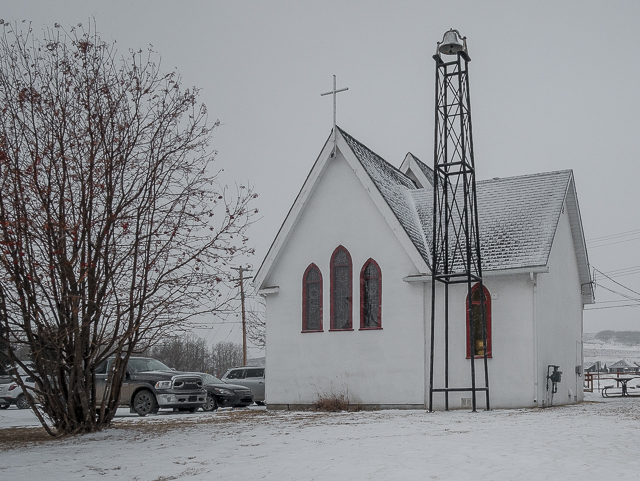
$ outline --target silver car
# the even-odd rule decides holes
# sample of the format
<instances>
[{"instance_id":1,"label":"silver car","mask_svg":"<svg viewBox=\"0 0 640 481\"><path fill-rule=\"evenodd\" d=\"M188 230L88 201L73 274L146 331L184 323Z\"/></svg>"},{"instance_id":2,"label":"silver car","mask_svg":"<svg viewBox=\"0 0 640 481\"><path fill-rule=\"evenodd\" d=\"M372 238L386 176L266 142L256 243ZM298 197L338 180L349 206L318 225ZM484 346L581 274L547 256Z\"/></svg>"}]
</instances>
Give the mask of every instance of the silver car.
<instances>
[{"instance_id":1,"label":"silver car","mask_svg":"<svg viewBox=\"0 0 640 481\"><path fill-rule=\"evenodd\" d=\"M222 380L226 382L247 387L252 391L256 404L264 404L265 400L265 367L246 367L237 367L228 369L227 372L223 375Z\"/></svg>"},{"instance_id":2,"label":"silver car","mask_svg":"<svg viewBox=\"0 0 640 481\"><path fill-rule=\"evenodd\" d=\"M30 407L29 402L22 388L10 377L4 379L4 376L2 380L8 382L0 384L0 409L6 409L15 404L19 409L26 409ZM35 381L32 377L28 376L22 368L19 369L20 374L26 387L30 390L29 395L33 395L33 389L35 389Z\"/></svg>"}]
</instances>

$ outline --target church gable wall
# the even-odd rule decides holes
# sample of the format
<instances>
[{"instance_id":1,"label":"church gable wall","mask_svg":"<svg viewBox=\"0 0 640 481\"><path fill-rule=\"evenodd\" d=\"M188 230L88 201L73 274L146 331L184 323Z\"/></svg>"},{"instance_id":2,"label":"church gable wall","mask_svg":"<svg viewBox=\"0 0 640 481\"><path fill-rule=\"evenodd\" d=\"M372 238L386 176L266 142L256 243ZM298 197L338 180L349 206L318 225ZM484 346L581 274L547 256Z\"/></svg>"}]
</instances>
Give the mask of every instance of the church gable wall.
<instances>
[{"instance_id":1,"label":"church gable wall","mask_svg":"<svg viewBox=\"0 0 640 481\"><path fill-rule=\"evenodd\" d=\"M575 251L566 207L561 214L548 263L549 269L548 273L538 275L537 297L538 341L538 368L539 404L546 400L546 386L547 366L551 364L558 365L563 373L562 380L558 385L558 392L554 395L553 404L560 404L583 400L582 377L575 374L575 366L582 366L582 302L580 281Z\"/></svg>"},{"instance_id":2,"label":"church gable wall","mask_svg":"<svg viewBox=\"0 0 640 481\"><path fill-rule=\"evenodd\" d=\"M267 296L266 399L271 408L313 403L319 393L343 393L348 395L351 402L376 405L422 405L424 396L424 336L422 286L403 282L403 277L419 273L360 181L339 152L335 159L330 159L314 191L308 199L264 284L279 287L279 294ZM333 251L341 244L348 250L352 260L352 331L330 331L330 262ZM382 273L382 330L360 330L360 270L370 257L376 261ZM312 262L321 270L323 291L323 332L302 333L302 319L303 273Z\"/></svg>"}]
</instances>

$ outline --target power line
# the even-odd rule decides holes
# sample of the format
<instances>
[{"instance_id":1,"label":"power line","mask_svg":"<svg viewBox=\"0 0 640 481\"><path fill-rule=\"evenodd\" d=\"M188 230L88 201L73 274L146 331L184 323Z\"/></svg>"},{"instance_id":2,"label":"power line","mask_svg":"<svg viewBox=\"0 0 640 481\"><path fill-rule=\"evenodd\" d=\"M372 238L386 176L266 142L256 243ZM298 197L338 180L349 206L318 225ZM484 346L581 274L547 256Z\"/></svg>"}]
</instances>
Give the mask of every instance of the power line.
<instances>
[{"instance_id":1,"label":"power line","mask_svg":"<svg viewBox=\"0 0 640 481\"><path fill-rule=\"evenodd\" d=\"M608 300L606 301L598 301L594 304L600 305L598 304L612 303L616 303L625 302L625 300Z\"/></svg>"},{"instance_id":2,"label":"power line","mask_svg":"<svg viewBox=\"0 0 640 481\"><path fill-rule=\"evenodd\" d=\"M640 307L640 303L636 303L638 304L628 304L616 306L612 306L594 307L585 307L584 310L594 310L609 309L613 308L632 307Z\"/></svg>"},{"instance_id":3,"label":"power line","mask_svg":"<svg viewBox=\"0 0 640 481\"><path fill-rule=\"evenodd\" d=\"M588 243L595 242L603 240L609 240L607 239L622 237L636 234L640 233L640 229L635 229L637 230L633 230L620 233L602 236L590 239L586 241Z\"/></svg>"},{"instance_id":4,"label":"power line","mask_svg":"<svg viewBox=\"0 0 640 481\"><path fill-rule=\"evenodd\" d=\"M611 281L629 291L635 294L640 296L640 292L638 292L625 286L622 284L614 280L606 274L592 266L594 270L594 271L598 272L603 275ZM600 285L600 287L604 287L602 286ZM638 299L633 299L636 300Z\"/></svg>"},{"instance_id":5,"label":"power line","mask_svg":"<svg viewBox=\"0 0 640 481\"><path fill-rule=\"evenodd\" d=\"M607 271L606 274L613 278L616 277L621 277L640 274L640 266L634 266L636 267L632 267L611 271Z\"/></svg>"},{"instance_id":6,"label":"power line","mask_svg":"<svg viewBox=\"0 0 640 481\"><path fill-rule=\"evenodd\" d=\"M619 295L629 300L636 301L640 302L640 299L637 299L625 294L615 291L604 286L600 284L596 283L597 286L604 289L608 291Z\"/></svg>"},{"instance_id":7,"label":"power line","mask_svg":"<svg viewBox=\"0 0 640 481\"><path fill-rule=\"evenodd\" d=\"M627 271L634 270L640 270L640 266L631 266L633 267L628 267L614 270L610 271L608 271L605 273L609 275L613 274L616 274Z\"/></svg>"},{"instance_id":8,"label":"power line","mask_svg":"<svg viewBox=\"0 0 640 481\"><path fill-rule=\"evenodd\" d=\"M640 239L640 237L633 237L633 238L621 240L603 244L597 245L589 245L589 248L597 248L622 243L636 240Z\"/></svg>"}]
</instances>

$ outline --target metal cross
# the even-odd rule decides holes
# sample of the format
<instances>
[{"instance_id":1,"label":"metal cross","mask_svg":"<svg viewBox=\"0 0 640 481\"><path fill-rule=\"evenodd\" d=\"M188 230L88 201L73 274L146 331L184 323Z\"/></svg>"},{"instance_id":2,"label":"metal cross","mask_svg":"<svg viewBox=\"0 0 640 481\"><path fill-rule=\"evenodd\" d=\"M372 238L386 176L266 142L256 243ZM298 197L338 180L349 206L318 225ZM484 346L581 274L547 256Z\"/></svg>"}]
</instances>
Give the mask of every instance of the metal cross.
<instances>
[{"instance_id":1,"label":"metal cross","mask_svg":"<svg viewBox=\"0 0 640 481\"><path fill-rule=\"evenodd\" d=\"M321 96L332 94L333 96L333 145L334 145L332 153L332 157L335 157L336 153L337 134L336 123L336 94L345 91L349 88L336 89L336 75L333 75L333 90L325 93L322 93Z\"/></svg>"}]
</instances>

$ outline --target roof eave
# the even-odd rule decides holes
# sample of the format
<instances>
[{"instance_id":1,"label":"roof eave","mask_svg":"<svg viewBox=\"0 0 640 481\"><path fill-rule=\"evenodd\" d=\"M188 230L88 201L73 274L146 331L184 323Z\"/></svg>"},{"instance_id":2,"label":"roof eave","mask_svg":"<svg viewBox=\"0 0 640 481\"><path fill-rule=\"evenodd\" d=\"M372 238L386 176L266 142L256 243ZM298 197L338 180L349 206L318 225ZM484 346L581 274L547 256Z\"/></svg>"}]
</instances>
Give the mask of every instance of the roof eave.
<instances>
[{"instance_id":1,"label":"roof eave","mask_svg":"<svg viewBox=\"0 0 640 481\"><path fill-rule=\"evenodd\" d=\"M572 171L565 198L573 240L580 280L583 304L591 304L595 303L595 298L591 276L588 255L582 222L580 212L573 174Z\"/></svg>"},{"instance_id":2,"label":"roof eave","mask_svg":"<svg viewBox=\"0 0 640 481\"><path fill-rule=\"evenodd\" d=\"M279 256L282 248L286 243L290 234L297 223L300 213L303 211L308 199L315 190L319 179L327 164L328 159L330 158L333 147L330 134L300 190L295 200L285 218L261 265L256 274L252 283L257 289L260 289L273 265Z\"/></svg>"}]
</instances>

